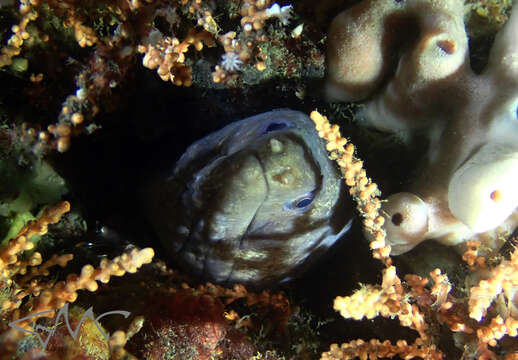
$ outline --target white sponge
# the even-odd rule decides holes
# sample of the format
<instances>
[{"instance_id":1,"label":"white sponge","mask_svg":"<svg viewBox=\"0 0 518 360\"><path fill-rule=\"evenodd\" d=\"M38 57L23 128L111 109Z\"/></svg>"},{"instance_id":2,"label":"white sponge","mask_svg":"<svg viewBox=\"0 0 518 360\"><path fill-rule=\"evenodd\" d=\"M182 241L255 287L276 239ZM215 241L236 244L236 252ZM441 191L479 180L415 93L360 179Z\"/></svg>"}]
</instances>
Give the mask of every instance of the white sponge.
<instances>
[{"instance_id":1,"label":"white sponge","mask_svg":"<svg viewBox=\"0 0 518 360\"><path fill-rule=\"evenodd\" d=\"M518 150L515 145L497 144L487 144L482 147L454 173L449 184L448 193L448 202L451 213L466 225L475 233L485 232L498 226L518 207Z\"/></svg>"},{"instance_id":2,"label":"white sponge","mask_svg":"<svg viewBox=\"0 0 518 360\"><path fill-rule=\"evenodd\" d=\"M417 196L411 193L401 192L392 195L388 197L382 208L382 212L386 218L385 225L385 229L387 233L387 241L391 246L391 255L399 255L411 249L425 239L425 235L428 231L428 208L425 202Z\"/></svg>"}]
</instances>

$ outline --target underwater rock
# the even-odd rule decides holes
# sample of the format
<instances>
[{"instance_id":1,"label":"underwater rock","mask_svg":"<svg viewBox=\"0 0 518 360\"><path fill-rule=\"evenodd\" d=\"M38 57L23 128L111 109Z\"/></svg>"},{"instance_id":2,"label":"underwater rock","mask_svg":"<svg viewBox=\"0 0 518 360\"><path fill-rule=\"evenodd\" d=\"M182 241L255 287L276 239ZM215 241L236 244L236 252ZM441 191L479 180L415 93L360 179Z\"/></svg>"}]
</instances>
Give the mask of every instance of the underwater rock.
<instances>
[{"instance_id":1,"label":"underwater rock","mask_svg":"<svg viewBox=\"0 0 518 360\"><path fill-rule=\"evenodd\" d=\"M151 186L146 198L153 227L161 241L179 265L194 275L219 283L240 283L258 286L289 280L300 273L321 256L350 228L354 208L338 170L328 158L323 141L319 139L308 116L292 110L280 109L254 116L231 124L191 145L180 159L169 177L163 178Z\"/></svg>"}]
</instances>

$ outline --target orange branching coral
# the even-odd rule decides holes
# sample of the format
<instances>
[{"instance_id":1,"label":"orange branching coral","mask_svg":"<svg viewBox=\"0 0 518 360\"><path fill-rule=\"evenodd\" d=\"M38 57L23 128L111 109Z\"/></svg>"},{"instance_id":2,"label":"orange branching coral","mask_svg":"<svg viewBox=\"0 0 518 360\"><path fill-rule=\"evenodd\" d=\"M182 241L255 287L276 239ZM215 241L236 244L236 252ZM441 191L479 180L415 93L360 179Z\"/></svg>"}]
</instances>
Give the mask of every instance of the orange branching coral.
<instances>
[{"instance_id":1,"label":"orange branching coral","mask_svg":"<svg viewBox=\"0 0 518 360\"><path fill-rule=\"evenodd\" d=\"M83 121L85 117L90 118L97 113L98 109L96 104L100 92L105 92L109 88L107 80L105 86L83 86L90 78L93 72L101 72L98 65L97 68L85 70L77 77L79 88L74 95L68 96L63 105L61 113L56 124L51 124L45 130L38 126L32 127L24 123L20 130L21 134L20 139L23 144L31 144L33 153L40 154L49 149L55 149L62 153L70 148L70 137L85 132ZM43 26L35 26L31 32L27 30L28 23L40 18L42 5L47 5L54 15L63 20L63 26L74 30L75 39L80 47L90 47L100 42L98 35L90 26L85 25L86 19L83 11L78 9L83 4L73 0L58 1L54 0L41 1L37 0L20 0L19 10L20 22L12 27L13 34L10 38L6 46L0 49L0 68L11 64L13 57L21 54L24 42L31 38L37 39L44 43L48 43L51 37L42 30ZM32 74L30 80L39 83L45 76L41 73L37 75ZM118 73L122 72L118 68Z\"/></svg>"},{"instance_id":2,"label":"orange branching coral","mask_svg":"<svg viewBox=\"0 0 518 360\"><path fill-rule=\"evenodd\" d=\"M265 23L268 19L276 18L280 21L282 25L287 25L291 17L292 5L280 6L275 2L272 6L270 0L246 0L241 3L240 13L241 15L241 26L242 30L239 34L233 31L223 34L218 37L219 42L223 45L225 52L219 65L217 65L213 74L213 81L217 83L229 83L237 77L237 73L240 67L245 64L253 64L257 70L262 71L266 69L266 57L258 46L267 41L267 37L263 30Z\"/></svg>"},{"instance_id":3,"label":"orange branching coral","mask_svg":"<svg viewBox=\"0 0 518 360\"><path fill-rule=\"evenodd\" d=\"M382 228L384 220L379 211L381 201L377 196L379 192L377 185L368 178L362 162L354 157L354 146L341 136L338 126L330 124L327 118L314 110L310 116L320 137L325 139L327 143L326 147L331 156L339 165L346 183L350 188L350 193L358 205L358 209L364 218L364 226L366 231L373 239L370 244L374 257L381 260L386 266L383 272L383 280L381 286L367 285L356 291L352 296L335 298L334 308L345 318L361 319L365 317L369 319L380 315L386 317L397 316L402 325L414 329L419 333L419 337L414 344L409 346L406 342L401 341L394 346L388 342L382 343L374 339L365 346L363 341L354 341L350 343L343 344L341 348L336 345L332 346L331 351L322 355L322 359L349 359L359 355L361 359L384 357L390 357L405 354L404 358L410 358L423 355L426 359L442 359L442 353L431 343L431 339L427 333L428 325L423 314L417 305L411 303L408 291L403 285L389 256L390 252L390 246L385 244L386 233ZM435 277L441 280L439 274Z\"/></svg>"},{"instance_id":4,"label":"orange branching coral","mask_svg":"<svg viewBox=\"0 0 518 360\"><path fill-rule=\"evenodd\" d=\"M47 276L49 273L49 268L53 266L58 265L63 268L66 267L67 263L73 259L73 255L69 254L59 255L55 254L48 260L40 266L36 266L41 262L41 256L39 253L35 253L39 259L39 262L31 260L35 258L34 254L29 260L28 265L30 269L29 273L24 276L20 279L16 281L17 288L9 299L2 302L1 306L1 310L6 311L11 311L19 307L21 303L21 300L30 295L38 296L44 290L50 288L55 284L51 281L39 281L34 278L41 276ZM23 269L19 272L22 274L27 270ZM10 278L7 283L13 283Z\"/></svg>"},{"instance_id":5,"label":"orange branching coral","mask_svg":"<svg viewBox=\"0 0 518 360\"><path fill-rule=\"evenodd\" d=\"M397 317L402 325L418 331L419 336L414 344L410 345L402 341L393 344L374 339L369 342L357 340L339 346L333 345L330 351L322 355L322 359L350 359L356 357L363 359L373 359L398 356L407 359L418 357L426 359L440 359L443 355L435 343L436 339L430 329L444 324L453 332L463 334L456 340L464 346L464 358L469 359L500 359L490 347L496 347L504 336L516 337L518 333L518 311L516 307L516 294L518 290L518 249L514 250L509 260L503 259L497 266L490 266L480 252L480 242L472 241L465 244L466 250L463 257L473 272L470 281L478 284L470 289L469 298L456 298L451 294L452 286L446 274L437 269L430 273L430 278L434 283L430 286L428 279L412 274L405 275L405 283L400 280L389 256L391 246L385 245L385 232L381 228L383 221L378 221L379 200L373 196L378 191L367 177L360 161L353 157L354 149L340 134L338 126L329 124L327 118L314 111L311 116L321 137L327 141L327 149L340 166L346 182L351 188L350 192L358 204L358 208L364 217L364 226L368 235L374 239L371 243L374 257L382 260L386 266L383 272L383 280L381 285L364 285L350 296L335 298L334 308L344 317L359 320L365 318L370 319L377 316L390 317ZM511 353L505 355L505 359L513 359L517 354Z\"/></svg>"},{"instance_id":6,"label":"orange branching coral","mask_svg":"<svg viewBox=\"0 0 518 360\"><path fill-rule=\"evenodd\" d=\"M146 248L141 250L135 249L128 253L125 253L111 260L105 259L102 260L99 267L95 268L91 265L87 265L83 266L80 275L74 274L68 275L66 281L61 281L57 283L51 288L43 291L34 301L33 312L38 313L53 309L59 309L67 302L75 302L78 296L77 291L86 289L94 293L98 288L98 282L104 283L108 283L111 276L122 276L127 273L134 273L143 265L151 262L154 255L153 248Z\"/></svg>"},{"instance_id":7,"label":"orange branching coral","mask_svg":"<svg viewBox=\"0 0 518 360\"><path fill-rule=\"evenodd\" d=\"M25 274L28 266L36 266L41 264L41 254L37 252L33 253L28 261L21 259L19 255L24 252L34 248L34 243L30 242L30 238L35 235L42 235L47 233L49 224L53 224L57 223L62 215L70 210L70 204L65 201L53 206L46 208L38 219L30 221L24 226L14 238L10 239L7 245L0 248L0 280L8 280L17 273ZM54 264L66 265L66 261L62 258L55 258L38 269L41 273Z\"/></svg>"},{"instance_id":8,"label":"orange branching coral","mask_svg":"<svg viewBox=\"0 0 518 360\"><path fill-rule=\"evenodd\" d=\"M409 345L405 340L400 340L393 346L388 340L383 342L373 339L368 342L358 339L341 345L333 344L328 352L322 354L321 360L340 360L353 359L368 360L391 358L397 356L403 359L411 359L417 357L429 360L441 359L442 357L437 351L434 345L429 346L423 345L417 340L415 344Z\"/></svg>"},{"instance_id":9,"label":"orange branching coral","mask_svg":"<svg viewBox=\"0 0 518 360\"><path fill-rule=\"evenodd\" d=\"M150 69L157 69L158 74L162 80L166 81L170 80L174 84L178 86L190 86L192 83L192 68L184 64L185 60L185 54L191 45L199 52L203 49L204 44L210 47L216 45L212 35L206 30L197 31L194 29L190 29L188 35L182 42L176 37L168 37L162 38L161 34L154 34L159 37L152 45L151 39L147 45L139 45L137 49L139 53L145 54L142 61L144 66Z\"/></svg>"},{"instance_id":10,"label":"orange branching coral","mask_svg":"<svg viewBox=\"0 0 518 360\"><path fill-rule=\"evenodd\" d=\"M480 327L477 331L477 335L479 342L483 344L487 344L491 346L497 346L497 341L507 335L514 337L518 336L518 320L510 317L505 320L499 315L494 318L490 320L492 321L486 326Z\"/></svg>"},{"instance_id":11,"label":"orange branching coral","mask_svg":"<svg viewBox=\"0 0 518 360\"><path fill-rule=\"evenodd\" d=\"M103 108L112 107L113 103L105 100L123 84L128 73L135 66L134 57L138 54L143 54L142 64L147 68L155 70L161 78L178 86L191 86L193 78L194 51L188 52L191 48L200 51L207 46L214 46L218 41L226 51L213 74L213 81L227 84L237 77L239 67L244 64L250 64L260 71L266 69L268 56L261 46L280 36L266 33L265 25L267 21L278 21L283 26L287 25L291 17L292 5L281 6L268 0L246 0L240 4L241 26L238 32L229 31L221 35L221 27L216 23L214 11L218 8L214 2L203 0L181 0L172 2L164 0L92 1L62 0L22 0L18 9L19 23L12 27L12 35L5 46L0 49L0 67L11 65L14 57L19 56L23 63L28 65L27 77L38 91L32 91L37 96L50 87L49 83L60 83L50 79L57 74L45 74L45 62L38 64L33 60L36 48L41 45L56 49L55 53L45 52L57 63L73 60L81 69L75 77L76 88L62 102L61 110L54 124L26 124L13 129L12 133L18 144L39 156L51 150L66 152L70 147L72 138L81 134L94 132L98 127L93 121ZM70 48L70 44L63 44L63 38L67 40L67 32L58 26L51 28L45 25L49 19L53 21L60 19L62 26L73 30L78 46L92 50L68 54L62 50ZM79 59L77 54L87 54Z\"/></svg>"},{"instance_id":12,"label":"orange branching coral","mask_svg":"<svg viewBox=\"0 0 518 360\"><path fill-rule=\"evenodd\" d=\"M441 273L440 269L436 269L429 274L434 283L431 288L427 287L429 280L416 275L406 275L405 279L408 290L400 284L400 294L388 296L392 289L388 287L389 291L383 290L386 286L377 287L369 285L361 289L349 297L340 297L335 300L335 309L340 311L343 317L349 318L360 319L364 316L370 318L378 315L387 316L398 316L400 323L404 326L418 330L419 338L410 346L404 341L399 341L393 346L388 340L382 343L378 340L374 339L367 343L362 340L356 340L339 346L333 345L328 353L322 354L322 359L348 359L358 356L362 358L381 358L398 356L407 359L418 357L425 359L442 359L442 353L432 341L434 340L423 330L428 330L431 319L427 319L421 314L426 313L436 313L439 321L445 324L454 332L461 332L465 334L474 334L473 328L468 325L468 314L460 299L455 299L450 295L451 285L446 275ZM512 321L502 322L497 319L487 326L482 326L476 331L479 339L476 352L478 357L482 354L494 356L493 352L488 349L487 345L494 346L496 342L491 342L496 337L501 338L510 326L516 325ZM387 277L385 269L383 280L384 284L394 276ZM358 316L352 316L351 311L364 311ZM412 311L408 310L410 301Z\"/></svg>"},{"instance_id":13,"label":"orange branching coral","mask_svg":"<svg viewBox=\"0 0 518 360\"><path fill-rule=\"evenodd\" d=\"M91 27L84 25L84 20L76 10L76 6L75 1L61 1L51 0L47 1L31 0L21 0L19 6L20 21L17 25L13 25L11 29L13 33L5 46L0 49L0 68L12 64L12 58L20 54L24 43L32 36L27 30L27 25L38 18L40 8L45 2L54 10L57 16L64 19L64 26L69 27L74 29L74 36L80 47L92 46L99 40L95 32ZM43 41L48 41L48 36L44 35Z\"/></svg>"},{"instance_id":14,"label":"orange branching coral","mask_svg":"<svg viewBox=\"0 0 518 360\"><path fill-rule=\"evenodd\" d=\"M23 43L30 38L30 34L27 31L27 25L38 17L38 12L34 10L30 2L28 1L22 1L19 8L21 19L17 25L13 25L11 29L13 33L9 39L6 46L2 47L0 50L0 68L12 64L12 58L20 54Z\"/></svg>"},{"instance_id":15,"label":"orange branching coral","mask_svg":"<svg viewBox=\"0 0 518 360\"><path fill-rule=\"evenodd\" d=\"M466 241L463 245L466 247L466 251L462 254L462 259L467 263L471 270L482 269L486 268L485 258L479 254L479 249L482 243L477 240Z\"/></svg>"},{"instance_id":16,"label":"orange branching coral","mask_svg":"<svg viewBox=\"0 0 518 360\"><path fill-rule=\"evenodd\" d=\"M49 224L57 223L62 215L70 210L70 204L65 201L45 209L42 214L37 220L29 221L9 243L0 249L0 287L7 292L1 304L1 314L3 318L12 321L18 320L16 327L27 330L32 329L34 322L40 317L53 317L56 313L48 311L60 309L68 302L74 302L78 297L77 291L85 289L95 292L98 288L98 282L107 283L111 276L121 276L127 273L134 273L143 265L151 262L154 255L153 249L147 248L141 250L135 249L111 260L103 259L97 269L90 265L85 265L82 269L80 275L70 274L65 281L56 282L51 279L46 278L49 274L49 268L56 265L63 267L74 257L70 254L54 255L42 264L41 253L35 252L26 259L23 253L34 248L34 244L30 241L31 237L47 233ZM0 347L0 357L5 356L15 351L17 342L23 337L24 333L13 328L7 329L0 328L3 332ZM22 299L26 301L22 307Z\"/></svg>"},{"instance_id":17,"label":"orange branching coral","mask_svg":"<svg viewBox=\"0 0 518 360\"><path fill-rule=\"evenodd\" d=\"M402 325L413 329L417 331L422 339L428 339L427 330L428 326L425 321L424 316L416 305L411 303L405 298L407 294L401 283L401 281L396 274L396 269L393 265L383 270L383 281L381 287L368 285L363 287L357 291L351 296L347 297L336 297L334 304L334 309L338 311L345 318L352 318L360 321L364 317L371 319L377 316L389 317L396 316L398 317Z\"/></svg>"},{"instance_id":18,"label":"orange branching coral","mask_svg":"<svg viewBox=\"0 0 518 360\"><path fill-rule=\"evenodd\" d=\"M448 300L449 300L448 296L452 288L452 286L446 274L442 274L439 268L437 268L429 274L434 283L430 290L427 286L429 282L428 278L423 278L417 275L409 274L405 276L405 280L413 296L421 306L428 307L433 306L437 308L441 307L449 308Z\"/></svg>"},{"instance_id":19,"label":"orange branching coral","mask_svg":"<svg viewBox=\"0 0 518 360\"><path fill-rule=\"evenodd\" d=\"M354 153L355 149L353 144L348 144L346 139L341 136L338 125L331 126L327 118L316 111L313 111L310 116L314 123L320 137L325 139L327 143L326 149L330 152L330 157L335 160L340 167L346 183L350 188L350 192L357 204L357 208L364 219L363 223L367 232L371 234L373 240L370 244L374 257L384 262L387 266L391 264L389 256L391 248L385 242L386 234L382 227L384 223L384 219L379 213L381 202L377 196L379 192L377 185L368 178L364 169L362 161L354 157Z\"/></svg>"},{"instance_id":20,"label":"orange branching coral","mask_svg":"<svg viewBox=\"0 0 518 360\"><path fill-rule=\"evenodd\" d=\"M478 274L486 279L480 281L477 286L472 287L470 291L469 308L469 316L475 320L480 321L485 317L487 310L496 298L502 293L506 299L509 305L508 316L517 316L516 306L513 302L518 288L518 249L511 254L510 260L503 260L500 264L484 273Z\"/></svg>"},{"instance_id":21,"label":"orange branching coral","mask_svg":"<svg viewBox=\"0 0 518 360\"><path fill-rule=\"evenodd\" d=\"M518 252L514 251L510 260L504 260L498 265L490 269L480 268L472 275L478 278L482 277L488 280L480 280L477 286L471 287L468 299L457 299L450 294L451 286L446 276L437 269L429 275L436 284L430 289L426 288L428 280L415 275L407 275L405 279L410 287L412 295L420 307L436 313L440 322L446 324L451 331L467 334L475 334L477 337L469 336L465 337L465 349L476 349L471 351L466 350L466 358L493 359L498 358L489 347L494 347L499 345L498 341L505 336L516 337L518 333L518 322L515 302L516 284L515 277ZM495 307L491 307L498 297L504 298ZM496 316L487 316L490 307L492 312L496 311Z\"/></svg>"},{"instance_id":22,"label":"orange branching coral","mask_svg":"<svg viewBox=\"0 0 518 360\"><path fill-rule=\"evenodd\" d=\"M140 331L143 326L144 322L144 316L136 316L132 321L126 331L119 330L114 332L110 337L108 343L110 351L110 355L112 360L117 360L121 359L128 360L136 360L137 358L132 355L125 350L124 347L129 339L134 335Z\"/></svg>"},{"instance_id":23,"label":"orange branching coral","mask_svg":"<svg viewBox=\"0 0 518 360\"><path fill-rule=\"evenodd\" d=\"M458 299L453 298L450 293L452 286L446 274L442 274L440 269L436 269L429 274L434 283L430 289L428 286L429 280L413 274L409 274L405 276L405 280L410 289L412 298L420 308L425 310L425 312L436 312L441 322L446 324L453 332L462 332L468 334L473 333L473 329L467 324L467 312Z\"/></svg>"},{"instance_id":24,"label":"orange branching coral","mask_svg":"<svg viewBox=\"0 0 518 360\"><path fill-rule=\"evenodd\" d=\"M39 296L42 290L52 287L54 283L50 281L38 281L35 277L48 274L48 269L55 265L65 266L73 257L69 253L61 256L56 255L42 265L42 255L36 251L26 259L22 256L24 252L34 248L34 244L29 240L35 235L42 235L47 233L49 224L57 223L62 215L70 210L70 204L65 201L45 209L39 218L28 222L18 233L15 237L9 240L8 244L0 249L0 288L8 290L1 304L1 313L3 317L10 317L13 321L20 317L19 308L23 299L30 295ZM24 336L21 332L17 334L13 332L5 336L2 344L7 354L12 352L18 339ZM22 276L21 279L15 279L17 275Z\"/></svg>"},{"instance_id":25,"label":"orange branching coral","mask_svg":"<svg viewBox=\"0 0 518 360\"><path fill-rule=\"evenodd\" d=\"M94 293L98 288L97 282L108 283L111 276L121 276L127 273L134 273L143 265L151 262L154 255L153 249L149 248L139 250L135 249L130 252L117 257L112 260L103 259L99 267L95 268L90 265L85 265L82 269L80 275L72 274L68 275L66 281L61 281L57 283L47 282L43 291L32 292L34 296L23 307L28 310L22 314L20 311L14 311L11 316L11 321L17 320L17 327L22 329L31 330L35 321L41 317L53 317L56 312L48 310L57 310L61 308L68 302L75 302L78 296L77 291L86 289ZM11 353L15 350L17 342L25 335L20 331L11 327L4 335L3 346L0 356Z\"/></svg>"},{"instance_id":26,"label":"orange branching coral","mask_svg":"<svg viewBox=\"0 0 518 360\"><path fill-rule=\"evenodd\" d=\"M215 34L218 32L218 26L215 21L210 11L208 9L210 8L201 0L181 0L180 2L182 6L187 7L189 13L195 15L197 19L197 25L203 27L207 32Z\"/></svg>"},{"instance_id":27,"label":"orange branching coral","mask_svg":"<svg viewBox=\"0 0 518 360\"><path fill-rule=\"evenodd\" d=\"M161 78L179 86L188 86L192 84L192 68L186 60L186 52L191 46L199 52L205 46L213 46L218 29L211 12L211 3L201 0L170 2L163 0L147 1L127 1L83 2L74 0L52 1L22 0L18 10L20 21L12 27L13 33L6 45L0 49L0 67L11 65L14 56L22 55L24 45L29 39L34 38L33 44L48 43L56 47L56 39L49 41L52 34L43 24L46 19L37 19L52 15L62 20L63 27L73 29L75 38L79 47L93 47L88 59L77 60L83 65L81 72L75 77L77 89L64 100L57 122L46 127L23 125L16 135L24 146L28 145L33 152L39 155L51 149L63 152L69 149L72 137L85 133L92 133L96 128L93 119L100 111L104 98L123 82L126 74L133 65L133 57L138 53L145 54L143 61L145 67L157 70ZM99 13L104 14L114 28L100 30L94 26ZM169 28L158 30L155 26L156 17L164 19ZM175 32L180 26L188 31L186 38L181 41ZM41 73L30 77L31 81L40 82L46 76ZM64 56L60 50L55 56L63 56L58 61L65 61ZM28 22L34 22L34 27L27 28Z\"/></svg>"}]
</instances>

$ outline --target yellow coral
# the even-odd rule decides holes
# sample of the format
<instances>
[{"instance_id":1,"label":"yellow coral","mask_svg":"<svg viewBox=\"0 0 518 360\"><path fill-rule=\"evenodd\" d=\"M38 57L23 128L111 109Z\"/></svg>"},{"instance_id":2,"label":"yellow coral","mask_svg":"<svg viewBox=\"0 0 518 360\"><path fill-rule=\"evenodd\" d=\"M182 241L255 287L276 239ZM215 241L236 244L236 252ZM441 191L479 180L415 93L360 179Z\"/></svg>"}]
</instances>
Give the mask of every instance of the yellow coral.
<instances>
[{"instance_id":1,"label":"yellow coral","mask_svg":"<svg viewBox=\"0 0 518 360\"><path fill-rule=\"evenodd\" d=\"M45 209L42 214L37 220L29 221L19 232L15 237L9 240L8 244L0 249L0 278L9 278L26 268L27 265L34 266L41 264L41 255L37 252L33 254L28 262L23 262L18 256L25 251L30 250L34 248L34 244L28 240L33 236L46 234L48 230L48 225L57 223L62 215L70 210L70 204L65 201Z\"/></svg>"},{"instance_id":2,"label":"yellow coral","mask_svg":"<svg viewBox=\"0 0 518 360\"><path fill-rule=\"evenodd\" d=\"M368 178L364 169L362 161L354 157L355 146L341 136L338 125L331 126L327 118L316 111L313 111L310 116L314 123L319 136L327 141L326 149L330 152L330 157L335 160L340 167L346 183L350 188L350 193L357 204L357 208L364 219L364 224L367 230L372 236L372 240L370 244L374 257L390 265L391 261L389 257L390 251L390 246L385 243L386 234L382 227L384 219L379 213L381 202L377 196L379 193L377 185Z\"/></svg>"},{"instance_id":3,"label":"yellow coral","mask_svg":"<svg viewBox=\"0 0 518 360\"><path fill-rule=\"evenodd\" d=\"M145 54L142 61L143 65L152 70L157 69L158 74L162 80L169 81L178 86L190 86L192 83L192 67L184 65L185 59L185 54L191 45L198 51L202 51L204 44L210 47L215 44L212 34L205 30L197 31L194 29L190 29L185 39L182 41L175 37L166 37L162 38L154 44L140 45L137 48L137 52Z\"/></svg>"},{"instance_id":4,"label":"yellow coral","mask_svg":"<svg viewBox=\"0 0 518 360\"><path fill-rule=\"evenodd\" d=\"M372 183L361 168L359 160L354 159L354 150L340 134L338 126L331 126L326 117L314 111L311 116L321 137L325 138L330 156L338 162L347 184L351 187L350 191L364 217L365 230L372 237L371 246L375 257L381 259L386 264L381 285L364 285L350 296L336 297L334 307L343 317L359 320L365 318L370 319L377 316L390 317L396 316L402 325L416 330L419 336L414 344L409 345L404 341L399 341L394 345L388 341L382 342L376 339L370 341L356 340L340 345L332 345L329 352L323 353L321 359L374 359L398 356L407 359L418 357L426 359L441 359L442 354L433 343L434 339L428 332L431 319L425 318L424 313L434 313L436 321L447 325L451 331L467 334L475 333L476 337L465 337L466 357L476 356L480 359L497 359L496 355L490 348L498 345L498 341L506 335L514 337L518 335L518 312L515 300L518 289L518 249L514 250L509 260L502 260L499 265L492 267L487 266L484 258L478 254L479 242L469 242L464 258L474 271L473 275L479 284L471 288L468 299L456 299L450 293L452 287L447 276L437 269L429 273L434 285L429 287L428 280L411 274L405 276L406 284L402 283L396 273L396 268L392 266L388 251L379 253L378 249L391 248L385 245L385 233L382 228L384 221L379 221L378 204L374 195L377 190L368 190ZM500 305L507 304L507 308L490 319L485 319L488 310L499 296L506 298ZM504 357L513 360L517 354L511 353ZM476 354L471 355L469 349L475 349Z\"/></svg>"},{"instance_id":5,"label":"yellow coral","mask_svg":"<svg viewBox=\"0 0 518 360\"><path fill-rule=\"evenodd\" d=\"M47 310L55 310L64 306L66 302L74 302L78 297L77 291L85 289L95 292L98 288L97 282L107 283L111 276L121 276L127 273L134 273L143 265L151 262L155 251L149 247L141 250L135 249L111 260L103 259L98 268L88 265L83 266L80 275L70 274L65 281L56 282L45 278L49 273L49 268L56 265L63 267L73 258L72 254L54 255L48 260L42 264L41 253L35 252L27 260L22 257L24 251L33 249L34 245L30 240L32 236L47 234L49 224L57 223L62 215L70 210L70 204L65 201L45 209L39 218L28 222L8 244L0 249L0 284L4 287L12 288L1 305L1 309L3 317L12 321L20 319L17 323L17 327L23 329L31 329L34 322L39 317L53 317L54 313ZM2 338L0 346L0 357L8 356L14 352L18 341L24 336L23 332L11 328L2 334ZM22 299L32 295L21 308Z\"/></svg>"}]
</instances>

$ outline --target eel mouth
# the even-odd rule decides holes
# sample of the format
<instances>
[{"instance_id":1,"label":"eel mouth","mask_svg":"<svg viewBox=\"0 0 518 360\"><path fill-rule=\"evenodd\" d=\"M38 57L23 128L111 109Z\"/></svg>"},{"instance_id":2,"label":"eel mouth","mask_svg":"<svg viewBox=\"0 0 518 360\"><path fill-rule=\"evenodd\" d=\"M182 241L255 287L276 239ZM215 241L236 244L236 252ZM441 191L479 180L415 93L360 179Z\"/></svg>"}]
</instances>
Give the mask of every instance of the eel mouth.
<instances>
[{"instance_id":1,"label":"eel mouth","mask_svg":"<svg viewBox=\"0 0 518 360\"><path fill-rule=\"evenodd\" d=\"M302 236L306 233L312 233L323 225L322 221L315 222L310 219L307 211L296 211L302 209L286 209L286 203L282 201L279 210L289 213L290 220L299 222L296 218L302 219L306 216L306 220L300 221L304 226L299 225L288 231L269 229L278 219L274 219L270 222L264 223L257 223L257 215L272 195L272 189L283 183L279 174L286 172L284 167L275 168L275 175L273 174L269 157L264 157L265 153L261 151L254 151L253 154L261 167L266 188L265 196L258 205L255 213L239 240L239 255L232 262L232 268L224 282L226 283L248 281L253 278L268 278L270 282L275 277L284 278L288 272L293 272L293 267L301 264L284 264L283 258L288 259L292 258L286 252L289 248L288 244L293 238ZM305 139L292 133L287 133L282 136L269 137L269 143L272 147L273 156L280 155L279 146L283 148L294 146L300 150L299 156L288 166L309 169L303 173L314 173L311 183L311 191L303 193L319 194L323 181L323 175L321 169ZM315 243L311 248L315 247L322 242L321 236L316 236ZM291 200L295 201L302 196L297 195ZM284 183L289 192L290 185ZM265 270L270 274L265 277ZM273 181L279 183L274 185ZM275 272L276 276L272 276Z\"/></svg>"},{"instance_id":2,"label":"eel mouth","mask_svg":"<svg viewBox=\"0 0 518 360\"><path fill-rule=\"evenodd\" d=\"M273 200L272 188L274 181L278 191L284 187L289 191L293 191L289 182L284 183L278 173L284 173L286 169L293 168L303 169L309 165L313 172L318 165L313 158L309 148L304 139L294 134L282 131L276 132L274 136L263 136L260 141L248 145L246 150L231 155L233 165L240 164L240 170L232 174L236 177L246 177L251 173L255 173L253 180L254 184L253 188L263 187L262 197L249 200L257 194L250 188L239 201L239 205L233 206L233 213L238 217L246 217L247 221L238 221L240 227L238 235L235 231L229 238L216 242L205 255L203 270L203 276L212 278L227 283L233 279L236 273L245 270L236 268L236 263L249 262L245 260L253 253L260 258L269 254L268 248L278 248L283 246L277 240L268 238L261 242L254 241L250 243L248 238L250 234L258 231L268 233L268 227L279 220L274 218L269 222L262 224L264 217L258 222L258 213L265 212L264 206L268 200ZM236 184L246 183L246 181L236 181L224 179L230 181L226 186L232 185L232 192L236 191ZM262 266L252 262L246 271L252 272ZM298 149L299 156L291 156L293 148ZM280 234L288 242L292 234ZM226 173L228 169L222 168L218 172ZM279 211L285 211L284 207L279 205ZM240 205L246 209L239 211ZM232 264L230 268L227 273L228 264ZM253 212L247 211L253 207ZM276 216L274 211L271 216ZM242 164L253 164L253 166Z\"/></svg>"},{"instance_id":3,"label":"eel mouth","mask_svg":"<svg viewBox=\"0 0 518 360\"><path fill-rule=\"evenodd\" d=\"M210 278L218 282L227 282L233 271L234 249L240 247L254 223L257 214L268 197L269 187L264 166L258 154L254 151L246 151L224 157L205 179L205 183L200 185L198 190L202 192L199 196L205 200L200 209L204 209L209 216L203 216L199 219L194 219L198 227L200 219L207 222L204 226L203 233L192 232L185 242L184 249L188 250L191 243L198 247L204 240L210 243L202 246L204 250L202 265L200 270L202 277Z\"/></svg>"}]
</instances>

